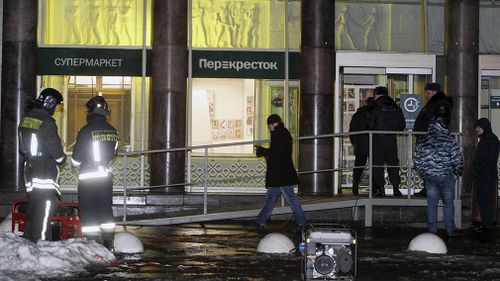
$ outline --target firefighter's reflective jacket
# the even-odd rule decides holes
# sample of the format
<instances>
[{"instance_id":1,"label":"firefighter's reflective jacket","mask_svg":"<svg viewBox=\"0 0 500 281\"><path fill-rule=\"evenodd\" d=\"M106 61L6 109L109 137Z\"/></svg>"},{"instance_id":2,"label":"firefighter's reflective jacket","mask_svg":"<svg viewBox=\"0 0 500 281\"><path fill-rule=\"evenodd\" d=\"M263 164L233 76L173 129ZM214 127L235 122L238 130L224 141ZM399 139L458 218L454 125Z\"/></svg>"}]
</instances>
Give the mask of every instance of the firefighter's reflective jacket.
<instances>
[{"instance_id":1,"label":"firefighter's reflective jacket","mask_svg":"<svg viewBox=\"0 0 500 281\"><path fill-rule=\"evenodd\" d=\"M24 117L18 127L20 151L24 159L24 177L27 192L31 192L33 188L48 189L55 189L60 196L58 181L59 171L57 165L63 164L66 158L62 146L60 138L57 133L57 127L55 121L45 109L41 108L34 108Z\"/></svg>"},{"instance_id":2,"label":"firefighter's reflective jacket","mask_svg":"<svg viewBox=\"0 0 500 281\"><path fill-rule=\"evenodd\" d=\"M106 117L98 114L89 114L87 117L87 124L82 128L78 134L71 161L73 166L75 166L79 171L79 179L83 180L110 176L109 165L115 156L118 144L118 135L116 130L113 126L106 122Z\"/></svg>"}]
</instances>

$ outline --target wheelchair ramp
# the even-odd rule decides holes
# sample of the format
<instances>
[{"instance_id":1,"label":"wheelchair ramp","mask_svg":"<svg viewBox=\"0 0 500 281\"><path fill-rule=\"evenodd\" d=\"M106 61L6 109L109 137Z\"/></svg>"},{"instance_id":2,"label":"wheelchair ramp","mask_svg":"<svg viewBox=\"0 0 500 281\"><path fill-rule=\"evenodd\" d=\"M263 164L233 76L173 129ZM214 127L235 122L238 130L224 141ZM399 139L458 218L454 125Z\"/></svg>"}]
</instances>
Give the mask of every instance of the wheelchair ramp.
<instances>
[{"instance_id":1,"label":"wheelchair ramp","mask_svg":"<svg viewBox=\"0 0 500 281\"><path fill-rule=\"evenodd\" d=\"M371 226L372 214L372 206L397 206L420 207L426 206L426 200L418 199L404 199L380 198L374 199L349 197L333 197L301 202L304 212L309 212L344 208L365 207L365 226ZM161 226L203 222L224 220L256 217L260 211L260 206L250 205L247 210L242 210L243 206L239 208L241 210L233 210L232 211L214 208L211 209L212 213L202 214L195 214L183 215L180 213L174 216L170 217L146 219L139 219L137 220L131 219L124 222L117 222L118 225L139 226ZM292 214L292 212L289 206L283 207L274 207L272 215Z\"/></svg>"}]
</instances>

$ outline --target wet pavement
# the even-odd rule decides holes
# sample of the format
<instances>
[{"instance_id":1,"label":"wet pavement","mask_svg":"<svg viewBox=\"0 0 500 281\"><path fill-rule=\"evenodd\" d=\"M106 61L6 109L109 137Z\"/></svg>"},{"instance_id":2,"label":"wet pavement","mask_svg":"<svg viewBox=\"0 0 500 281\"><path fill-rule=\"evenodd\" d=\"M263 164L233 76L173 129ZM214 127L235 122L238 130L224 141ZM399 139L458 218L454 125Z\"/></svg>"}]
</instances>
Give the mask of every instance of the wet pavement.
<instances>
[{"instance_id":1,"label":"wet pavement","mask_svg":"<svg viewBox=\"0 0 500 281\"><path fill-rule=\"evenodd\" d=\"M257 232L251 221L228 221L218 223L196 224L162 227L128 227L127 230L138 236L144 245L145 253L136 259L122 258L112 267L104 268L91 268L89 275L56 279L65 281L100 280L195 280L199 281L212 280L263 280L268 281L301 280L301 256L296 254L282 255L259 254L256 250L259 240L265 235ZM356 280L399 280L403 281L440 280L500 280L500 239L493 239L500 234L498 229L486 237L480 237L469 231L464 231L463 235L446 241L448 248L448 255L433 255L406 251L411 239L425 230L423 225L395 226L376 226L372 228L365 228L358 222L346 226L352 227L358 234L358 275ZM299 235L293 234L283 222L274 221L271 225L272 232L281 232L286 234L296 243L300 242Z\"/></svg>"}]
</instances>

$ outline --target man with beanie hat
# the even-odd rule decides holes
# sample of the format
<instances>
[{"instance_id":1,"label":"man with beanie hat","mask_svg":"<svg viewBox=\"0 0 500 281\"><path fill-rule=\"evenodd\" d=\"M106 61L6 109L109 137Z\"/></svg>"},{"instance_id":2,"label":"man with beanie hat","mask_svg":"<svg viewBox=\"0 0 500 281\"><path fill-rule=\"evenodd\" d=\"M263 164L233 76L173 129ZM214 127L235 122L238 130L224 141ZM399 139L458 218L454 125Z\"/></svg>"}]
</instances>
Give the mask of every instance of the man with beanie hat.
<instances>
[{"instance_id":1,"label":"man with beanie hat","mask_svg":"<svg viewBox=\"0 0 500 281\"><path fill-rule=\"evenodd\" d=\"M381 131L400 131L404 130L406 123L402 110L388 94L388 88L380 86L374 89L375 100L373 108L371 112L371 125L372 130ZM377 167L373 167L373 191L374 196L384 196L385 190L384 186L385 182L384 175L384 169L383 165L394 166L399 166L396 135L392 134L373 134L373 159L372 164ZM394 196L403 196L399 189L400 179L399 172L399 168L395 167L387 168L389 176L389 180L392 185Z\"/></svg>"},{"instance_id":2,"label":"man with beanie hat","mask_svg":"<svg viewBox=\"0 0 500 281\"><path fill-rule=\"evenodd\" d=\"M476 148L474 163L474 174L476 181L476 185L474 189L475 194L478 199L480 212L481 224L479 231L489 231L493 229L493 215L495 211L492 200L496 195L497 178L498 174L497 164L499 155L499 148L500 146L498 137L493 133L490 121L486 118L480 118L476 124L476 132L479 138L479 142Z\"/></svg>"},{"instance_id":3,"label":"man with beanie hat","mask_svg":"<svg viewBox=\"0 0 500 281\"><path fill-rule=\"evenodd\" d=\"M413 130L416 132L427 132L429 127L430 120L438 114L441 115L446 126L449 126L452 106L453 102L451 98L446 96L444 92L442 92L440 83L427 83L424 89L427 100L427 104L421 110L415 121ZM419 192L414 195L421 197L425 197L426 195L425 184L424 188ZM417 135L417 140L421 136Z\"/></svg>"},{"instance_id":4,"label":"man with beanie hat","mask_svg":"<svg viewBox=\"0 0 500 281\"><path fill-rule=\"evenodd\" d=\"M256 220L260 230L264 229L268 220L272 213L273 208L277 199L282 194L294 213L295 219L298 226L298 230L302 230L306 223L306 217L298 199L294 192L293 186L298 184L298 177L292 159L292 139L291 135L284 125L279 115L273 114L267 118L268 129L270 130L271 137L270 148L265 148L261 146L256 146L256 153L257 157L265 157L267 165L265 183L267 190L265 198L265 203Z\"/></svg>"}]
</instances>

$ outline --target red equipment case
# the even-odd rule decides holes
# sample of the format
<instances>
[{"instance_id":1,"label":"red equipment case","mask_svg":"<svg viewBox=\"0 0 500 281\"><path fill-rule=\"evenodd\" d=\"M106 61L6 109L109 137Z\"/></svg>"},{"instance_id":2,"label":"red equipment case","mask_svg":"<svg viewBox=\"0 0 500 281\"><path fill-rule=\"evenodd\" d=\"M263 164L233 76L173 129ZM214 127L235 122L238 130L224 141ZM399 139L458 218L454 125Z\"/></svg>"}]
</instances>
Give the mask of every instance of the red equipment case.
<instances>
[{"instance_id":1,"label":"red equipment case","mask_svg":"<svg viewBox=\"0 0 500 281\"><path fill-rule=\"evenodd\" d=\"M52 239L53 241L69 239L70 238L77 238L82 237L81 228L81 224L78 215L78 203L74 202L58 201L56 210L51 222L52 232ZM12 206L12 232L17 233L24 232L26 217L27 204L28 202L27 198L18 198L13 201Z\"/></svg>"}]
</instances>

